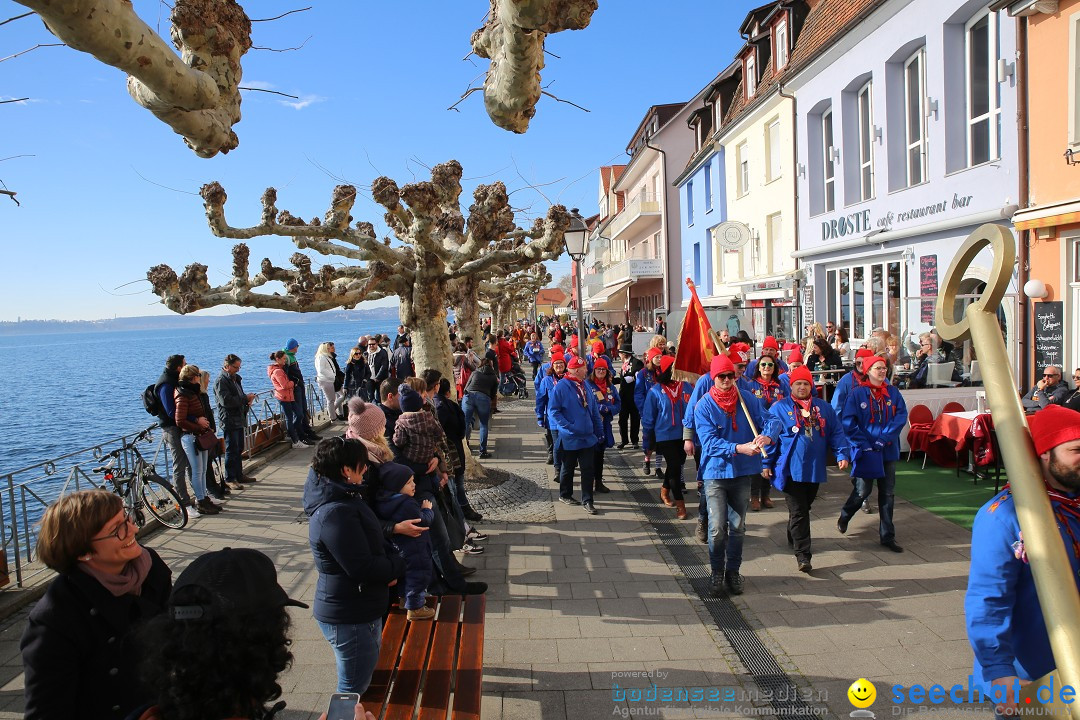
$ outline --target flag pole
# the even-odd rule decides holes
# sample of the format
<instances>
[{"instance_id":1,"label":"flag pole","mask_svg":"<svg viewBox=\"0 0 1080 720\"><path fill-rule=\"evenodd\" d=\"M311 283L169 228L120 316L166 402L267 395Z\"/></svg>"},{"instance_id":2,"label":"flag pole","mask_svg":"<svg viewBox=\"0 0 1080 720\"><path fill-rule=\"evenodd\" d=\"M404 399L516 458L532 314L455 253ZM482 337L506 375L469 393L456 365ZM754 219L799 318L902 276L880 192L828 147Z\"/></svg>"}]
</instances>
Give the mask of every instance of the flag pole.
<instances>
[{"instance_id":1,"label":"flag pole","mask_svg":"<svg viewBox=\"0 0 1080 720\"><path fill-rule=\"evenodd\" d=\"M753 432L755 439L759 434L756 425L753 420L741 392L738 387L737 378L735 388L743 412ZM710 327L708 332L718 354L726 354L726 347L714 330ZM763 458L768 456L765 447L760 447L759 450ZM686 283L691 287L694 285L688 277Z\"/></svg>"}]
</instances>

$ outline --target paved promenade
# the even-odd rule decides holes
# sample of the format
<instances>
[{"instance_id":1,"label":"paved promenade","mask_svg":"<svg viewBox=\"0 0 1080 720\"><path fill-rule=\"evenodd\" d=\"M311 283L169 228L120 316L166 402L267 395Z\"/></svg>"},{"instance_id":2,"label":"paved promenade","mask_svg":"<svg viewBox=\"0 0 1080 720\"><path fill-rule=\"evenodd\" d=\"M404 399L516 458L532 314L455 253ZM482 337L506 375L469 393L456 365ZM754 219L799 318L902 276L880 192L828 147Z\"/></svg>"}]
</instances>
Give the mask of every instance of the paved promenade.
<instances>
[{"instance_id":1,"label":"paved promenade","mask_svg":"<svg viewBox=\"0 0 1080 720\"><path fill-rule=\"evenodd\" d=\"M892 685L966 685L972 659L963 624L963 596L969 564L969 533L907 502L898 501L895 516L903 555L880 550L875 516L858 514L845 537L837 534L834 518L851 485L835 474L815 502L813 574L799 574L785 542L786 511L780 496L775 509L749 514L745 554L746 593L733 601L699 599L694 588L707 566L705 547L694 539L691 519L674 525L674 513L659 504L659 483L654 477L643 484L639 454L608 450L607 483L615 492L597 496L598 517L556 502L545 510L556 522L484 523L487 553L464 560L480 569L474 579L489 582L484 657L483 718L595 718L649 714L664 717L721 717L789 711L841 718L853 710L845 691L856 678L866 677L876 684L878 699L870 709L880 718L896 713L889 699ZM227 546L259 548L275 559L282 585L295 597L311 601L315 582L300 496L311 450L292 450L258 472L260 482L233 496L220 516L200 518L184 531L160 533L147 540L178 573L194 555ZM309 612L293 609L294 665L281 681L289 707L280 717L296 720L318 717L335 685L333 657ZM493 421L491 466L540 480L553 502L557 497L529 401L502 402L503 410ZM0 718L21 718L22 680L18 641L26 619L26 608L0 623ZM719 701L640 701L626 688L647 690L652 683L662 688L720 689ZM962 716L991 718L989 710L980 709ZM794 701L785 690L788 680L799 689ZM691 508L696 508L696 492L688 493Z\"/></svg>"}]
</instances>

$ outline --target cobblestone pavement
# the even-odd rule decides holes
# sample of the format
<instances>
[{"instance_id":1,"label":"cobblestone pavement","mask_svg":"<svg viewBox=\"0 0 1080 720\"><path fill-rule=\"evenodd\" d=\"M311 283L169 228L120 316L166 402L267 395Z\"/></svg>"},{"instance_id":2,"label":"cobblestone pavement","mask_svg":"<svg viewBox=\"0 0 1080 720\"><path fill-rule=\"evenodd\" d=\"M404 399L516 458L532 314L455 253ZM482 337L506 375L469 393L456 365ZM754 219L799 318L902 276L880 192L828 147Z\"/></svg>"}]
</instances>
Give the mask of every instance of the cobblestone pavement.
<instances>
[{"instance_id":1,"label":"cobblestone pavement","mask_svg":"<svg viewBox=\"0 0 1080 720\"><path fill-rule=\"evenodd\" d=\"M511 474L495 469L488 469L489 482L494 481L492 486L469 491L468 495L471 506L485 517L485 523L498 522L529 523L549 523L557 521L550 491L542 486L547 481L547 473L542 469L533 467L520 470L521 474Z\"/></svg>"}]
</instances>

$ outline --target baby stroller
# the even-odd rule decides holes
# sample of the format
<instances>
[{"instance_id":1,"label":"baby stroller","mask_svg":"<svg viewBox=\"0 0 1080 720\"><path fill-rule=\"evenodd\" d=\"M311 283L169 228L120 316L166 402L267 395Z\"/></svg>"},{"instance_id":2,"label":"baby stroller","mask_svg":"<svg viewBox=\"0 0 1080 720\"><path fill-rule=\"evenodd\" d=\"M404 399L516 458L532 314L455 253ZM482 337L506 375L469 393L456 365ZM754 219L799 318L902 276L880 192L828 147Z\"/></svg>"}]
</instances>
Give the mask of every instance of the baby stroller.
<instances>
[{"instance_id":1,"label":"baby stroller","mask_svg":"<svg viewBox=\"0 0 1080 720\"><path fill-rule=\"evenodd\" d=\"M526 377L521 367L519 362L515 359L509 372L503 374L500 383L499 392L506 397L511 397L515 396L522 399L527 399L528 395Z\"/></svg>"}]
</instances>

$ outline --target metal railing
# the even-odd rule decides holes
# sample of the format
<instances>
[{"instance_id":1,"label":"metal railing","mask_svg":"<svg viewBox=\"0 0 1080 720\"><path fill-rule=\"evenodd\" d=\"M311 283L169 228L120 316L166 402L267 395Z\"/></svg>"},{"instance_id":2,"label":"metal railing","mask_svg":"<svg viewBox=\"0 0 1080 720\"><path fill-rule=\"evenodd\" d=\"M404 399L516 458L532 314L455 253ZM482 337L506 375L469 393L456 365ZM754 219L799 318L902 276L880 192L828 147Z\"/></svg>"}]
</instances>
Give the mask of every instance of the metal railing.
<instances>
[{"instance_id":1,"label":"metal railing","mask_svg":"<svg viewBox=\"0 0 1080 720\"><path fill-rule=\"evenodd\" d=\"M2 574L8 574L13 566L17 586L22 588L27 581L48 569L34 562L37 540L37 522L49 505L70 492L93 488L112 487L96 478L91 469L102 464L102 458L114 449L128 444L142 430L138 430L0 475L0 536L6 564ZM271 390L257 393L250 407L244 434L244 457L251 458L285 437L283 418ZM171 480L171 453L163 451L164 437L159 431L152 434L153 454L141 453L161 478ZM305 397L310 418L326 410L321 390L314 383L306 383ZM134 453L129 450L120 454L114 467L123 475L134 466Z\"/></svg>"}]
</instances>

